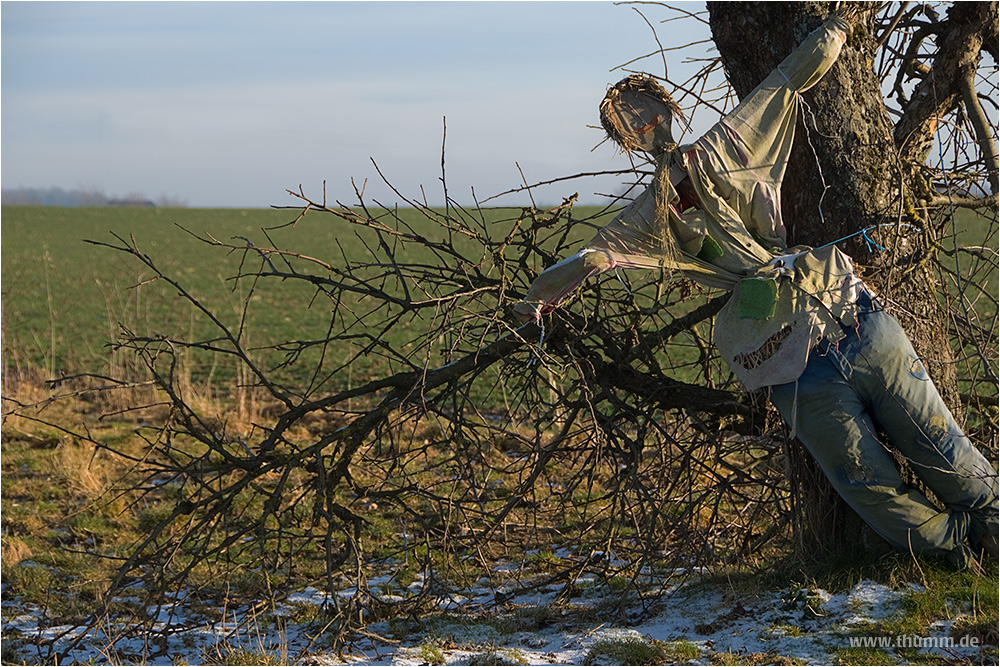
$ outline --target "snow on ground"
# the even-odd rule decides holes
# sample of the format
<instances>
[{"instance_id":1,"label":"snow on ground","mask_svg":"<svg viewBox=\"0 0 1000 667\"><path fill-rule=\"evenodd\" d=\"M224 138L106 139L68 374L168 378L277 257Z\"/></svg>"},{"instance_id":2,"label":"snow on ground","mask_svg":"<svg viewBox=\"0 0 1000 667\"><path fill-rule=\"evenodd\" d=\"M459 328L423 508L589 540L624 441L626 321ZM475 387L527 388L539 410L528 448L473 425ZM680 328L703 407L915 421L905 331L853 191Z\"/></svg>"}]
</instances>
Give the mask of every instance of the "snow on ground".
<instances>
[{"instance_id":1,"label":"snow on ground","mask_svg":"<svg viewBox=\"0 0 1000 667\"><path fill-rule=\"evenodd\" d=\"M419 620L403 615L371 624L339 653L330 650L316 612L358 593L352 586L330 593L311 587L293 593L271 611L254 613L242 606L221 610L222 620L211 621L181 590L166 604L145 609L150 625L158 631L171 626L180 631L155 637L111 622L90 630L62 662L89 663L199 664L219 654L218 645L271 653L291 663L321 665L522 664L544 665L581 664L589 659L608 665L590 650L609 641L665 642L677 652L673 661L707 665L721 653L735 660L756 656L756 663L817 664L836 662L835 651L848 647L878 622L898 614L904 593L871 581L862 581L849 591L835 594L820 590L795 587L748 596L720 583L709 583L693 573L641 581L647 593L641 601L634 595L613 612L622 595L590 575L576 580L569 599L556 600L565 591L562 583L517 596L484 584L434 597L442 612ZM40 610L3 596L3 639L16 645L21 661L50 662L52 649L61 653L84 629L55 623ZM419 576L403 591L385 576L369 578L369 587L383 608L422 591L425 582ZM980 649L972 647L925 648L950 660L981 662ZM950 620L927 629L930 636L947 637ZM139 596L123 596L119 601L141 606Z\"/></svg>"}]
</instances>

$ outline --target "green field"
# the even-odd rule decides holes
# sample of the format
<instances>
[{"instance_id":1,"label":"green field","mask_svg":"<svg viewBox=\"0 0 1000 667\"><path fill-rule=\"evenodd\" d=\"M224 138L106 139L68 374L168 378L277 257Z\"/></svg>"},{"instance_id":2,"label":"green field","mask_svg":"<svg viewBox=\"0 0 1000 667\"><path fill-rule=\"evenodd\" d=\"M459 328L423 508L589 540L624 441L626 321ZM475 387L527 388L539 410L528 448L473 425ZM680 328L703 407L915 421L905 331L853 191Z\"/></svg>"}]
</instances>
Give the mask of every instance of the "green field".
<instances>
[{"instance_id":1,"label":"green field","mask_svg":"<svg viewBox=\"0 0 1000 667\"><path fill-rule=\"evenodd\" d=\"M195 337L217 335L204 316L163 282L149 282L153 272L130 256L85 242L89 240L116 243L112 233L133 238L141 251L150 256L160 270L178 282L235 330L240 327L250 281L233 282L233 276L260 259L207 244L188 232L240 245L245 238L257 246L287 249L339 266L358 261L376 261L378 242L374 235L332 215L312 213L291 228L296 210L281 210L4 207L2 253L4 356L6 368L26 366L40 368L51 376L84 372L107 373L113 362L108 346L123 325L138 335ZM317 297L314 289L303 281L266 280L252 297L243 333L250 346L258 348L289 340L317 340L327 335L334 304ZM960 257L963 271L986 289L973 305L985 323L996 317L996 268L970 254ZM996 246L996 223L961 211L955 225L959 245ZM443 240L447 231L418 211L404 208L397 216L418 233ZM522 213L516 208L483 211L483 228L496 238ZM470 260L487 268L491 261L479 240L458 236L455 245ZM389 339L396 345L425 334L432 323L415 320L390 332ZM355 359L353 371L363 376L387 371L376 355ZM597 213L598 208L576 207L572 216L579 221ZM590 235L591 224L581 224L573 231L579 240ZM404 246L397 255L400 260L422 261ZM345 363L357 350L339 350ZM228 368L211 371L225 376Z\"/></svg>"},{"instance_id":2,"label":"green field","mask_svg":"<svg viewBox=\"0 0 1000 667\"><path fill-rule=\"evenodd\" d=\"M235 331L239 329L251 282L231 280L239 271L261 266L259 258L205 243L188 232L240 245L247 239L256 246L283 248L342 267L348 262L375 261L376 236L334 216L312 213L293 227L286 225L296 219L296 210L170 209L4 207L2 280L6 366L33 366L54 375L84 372L107 373L112 361L108 345L122 325L139 335L166 335L192 338L217 335L202 314L163 282L149 282L154 273L131 256L85 242L91 240L118 244L111 233L134 238L138 248ZM318 340L328 333L333 306L304 281L263 280L252 298L248 321L242 324L248 345L258 348L289 340ZM417 210L403 210L399 218L428 238L444 240L447 231ZM484 226L494 231L508 227L521 211L499 209L483 212ZM454 244L469 260L487 262L481 242L458 236ZM427 325L418 320L391 332L395 342L424 334ZM422 259L403 246L395 254L400 261ZM374 357L370 369L354 368L355 372L385 372ZM346 361L353 352L340 350Z\"/></svg>"},{"instance_id":3,"label":"green field","mask_svg":"<svg viewBox=\"0 0 1000 667\"><path fill-rule=\"evenodd\" d=\"M85 239L114 242L111 232L134 236L137 242L165 271L176 273L190 283L191 290L218 304L231 300L225 281L233 269L224 256L177 228L178 223L196 232L206 232L228 239L234 235L259 236L261 226L273 226L287 220L289 214L271 211L155 209L4 207L3 212L3 252L2 275L6 350L12 361L67 372L99 370L109 355L105 347L114 336L119 322L139 326L150 332L174 327L185 318L172 297L150 287L138 287L150 272L120 253L85 243Z\"/></svg>"}]
</instances>

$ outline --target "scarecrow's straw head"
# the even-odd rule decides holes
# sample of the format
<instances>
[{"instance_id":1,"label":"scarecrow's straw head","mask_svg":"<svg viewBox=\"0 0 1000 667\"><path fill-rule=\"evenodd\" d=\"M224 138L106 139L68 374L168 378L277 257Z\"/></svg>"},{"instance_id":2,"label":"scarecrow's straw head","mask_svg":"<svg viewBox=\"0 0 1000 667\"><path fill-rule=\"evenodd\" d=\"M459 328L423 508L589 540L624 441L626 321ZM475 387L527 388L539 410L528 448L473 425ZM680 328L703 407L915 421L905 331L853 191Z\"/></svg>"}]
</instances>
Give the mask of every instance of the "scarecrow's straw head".
<instances>
[{"instance_id":1,"label":"scarecrow's straw head","mask_svg":"<svg viewBox=\"0 0 1000 667\"><path fill-rule=\"evenodd\" d=\"M680 108L667 91L649 76L631 75L611 87L599 106L601 122L608 135L622 150L630 152L641 151L655 156L676 146L671 133L671 123L673 116L683 117Z\"/></svg>"}]
</instances>

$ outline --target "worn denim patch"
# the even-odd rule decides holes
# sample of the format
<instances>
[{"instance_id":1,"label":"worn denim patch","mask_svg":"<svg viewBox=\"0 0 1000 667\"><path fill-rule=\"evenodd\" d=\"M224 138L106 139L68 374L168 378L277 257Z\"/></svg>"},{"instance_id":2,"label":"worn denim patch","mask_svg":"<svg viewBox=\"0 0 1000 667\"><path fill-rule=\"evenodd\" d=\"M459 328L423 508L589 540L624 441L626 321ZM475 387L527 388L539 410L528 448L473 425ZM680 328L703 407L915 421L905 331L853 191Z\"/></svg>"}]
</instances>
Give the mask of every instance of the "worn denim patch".
<instances>
[{"instance_id":1,"label":"worn denim patch","mask_svg":"<svg viewBox=\"0 0 1000 667\"><path fill-rule=\"evenodd\" d=\"M907 359L907 372L916 379L923 381L930 381L930 379L923 364L917 356L910 354Z\"/></svg>"}]
</instances>

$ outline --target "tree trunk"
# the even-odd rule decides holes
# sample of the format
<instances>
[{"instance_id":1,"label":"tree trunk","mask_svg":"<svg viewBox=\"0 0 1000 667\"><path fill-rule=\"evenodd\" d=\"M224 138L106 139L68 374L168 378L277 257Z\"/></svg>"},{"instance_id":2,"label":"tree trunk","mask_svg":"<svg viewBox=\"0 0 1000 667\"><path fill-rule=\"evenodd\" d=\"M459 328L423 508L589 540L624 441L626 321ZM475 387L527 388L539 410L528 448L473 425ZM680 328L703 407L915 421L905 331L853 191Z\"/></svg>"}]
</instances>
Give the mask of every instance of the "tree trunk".
<instances>
[{"instance_id":1,"label":"tree trunk","mask_svg":"<svg viewBox=\"0 0 1000 667\"><path fill-rule=\"evenodd\" d=\"M901 162L878 80L871 68L875 45L868 26L862 22L854 31L832 69L804 97L794 147L782 189L782 210L791 245L804 244L816 247L838 241L841 248L854 258L860 273L904 326L947 403L954 409L959 405L953 357L946 333L946 314L937 299L933 276L923 261L931 251L933 236L925 220L918 216L912 191L911 169ZM709 2L710 25L730 82L742 99L791 51L829 16L833 2L783 3ZM791 458L790 474L800 517L805 517L805 536L799 534L805 548L828 547L859 531L860 520L828 487L826 492L812 488L817 481L827 484L810 457L797 455ZM869 227L899 222L918 227L922 233L884 234L890 228L880 228L879 238L887 251L871 251L863 236L852 236Z\"/></svg>"}]
</instances>

